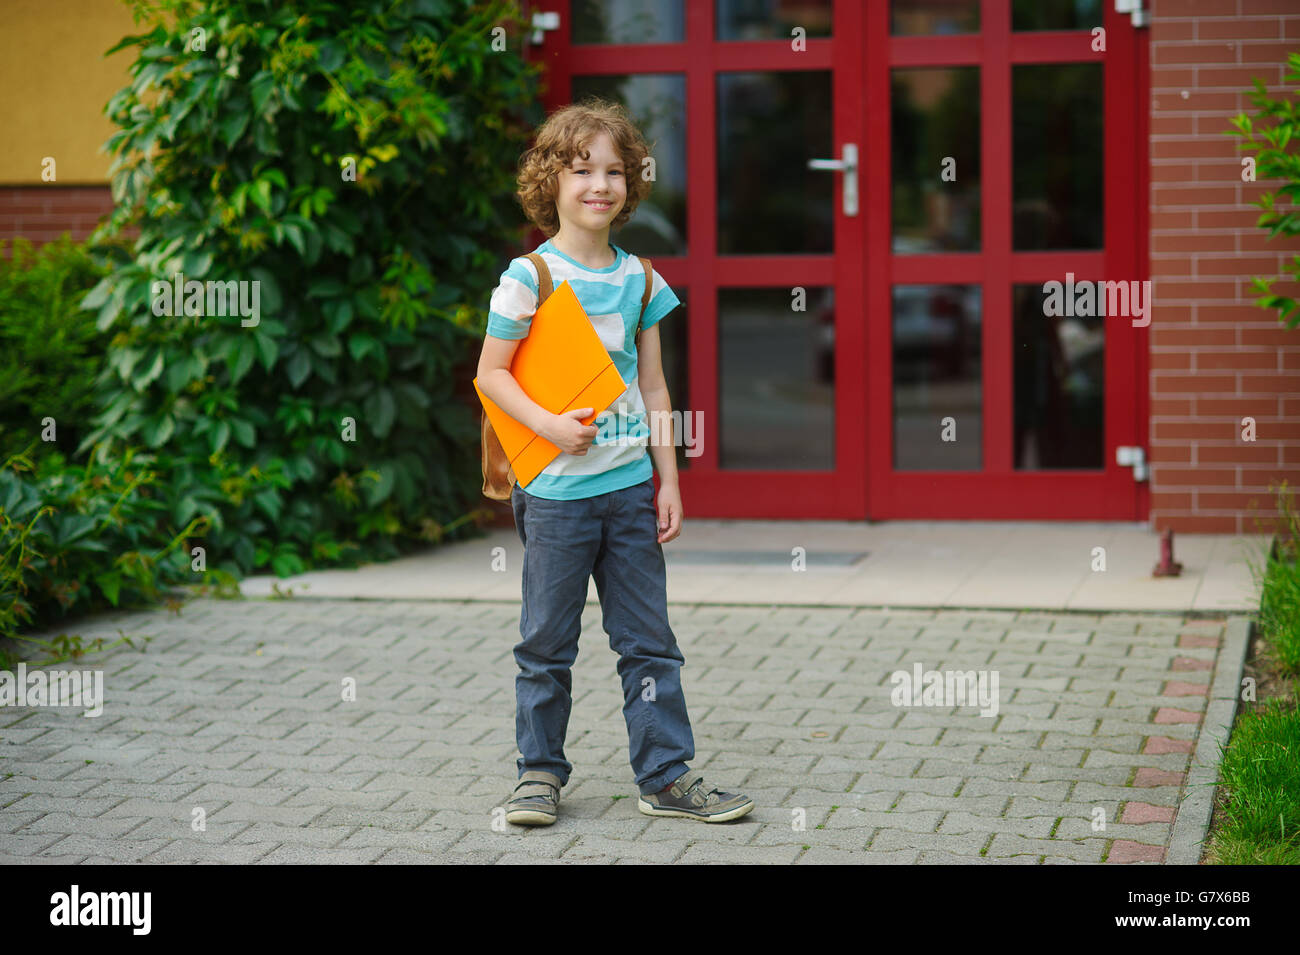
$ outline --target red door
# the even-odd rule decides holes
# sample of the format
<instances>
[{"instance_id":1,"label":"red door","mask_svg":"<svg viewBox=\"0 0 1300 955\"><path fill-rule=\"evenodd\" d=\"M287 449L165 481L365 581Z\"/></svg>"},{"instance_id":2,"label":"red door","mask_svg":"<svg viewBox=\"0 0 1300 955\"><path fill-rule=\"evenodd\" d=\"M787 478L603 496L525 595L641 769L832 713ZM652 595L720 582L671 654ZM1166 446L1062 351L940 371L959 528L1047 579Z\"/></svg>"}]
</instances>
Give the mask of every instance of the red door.
<instances>
[{"instance_id":1,"label":"red door","mask_svg":"<svg viewBox=\"0 0 1300 955\"><path fill-rule=\"evenodd\" d=\"M593 93L624 102L645 131L656 160L653 196L612 240L630 252L650 256L684 303L660 325L673 408L682 413L678 457L685 507L694 517L1140 519L1147 509L1135 469L1117 460L1117 450L1145 445L1145 244L1144 35L1101 0L774 0L766 5L730 0L544 0L533 9L558 14L537 48L548 66L547 110ZM1112 313L1102 316L1085 284L1107 281Z\"/></svg>"}]
</instances>

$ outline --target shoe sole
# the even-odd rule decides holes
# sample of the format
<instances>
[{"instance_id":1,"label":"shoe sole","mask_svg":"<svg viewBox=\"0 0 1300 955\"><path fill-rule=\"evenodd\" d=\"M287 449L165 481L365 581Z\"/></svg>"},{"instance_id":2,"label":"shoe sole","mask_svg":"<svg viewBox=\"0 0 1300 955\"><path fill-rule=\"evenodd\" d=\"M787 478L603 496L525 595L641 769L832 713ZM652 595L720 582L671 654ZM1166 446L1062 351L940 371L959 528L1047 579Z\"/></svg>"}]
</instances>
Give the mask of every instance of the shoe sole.
<instances>
[{"instance_id":1,"label":"shoe sole","mask_svg":"<svg viewBox=\"0 0 1300 955\"><path fill-rule=\"evenodd\" d=\"M506 822L521 825L550 825L556 821L556 816L536 810L514 810L506 814Z\"/></svg>"},{"instance_id":2,"label":"shoe sole","mask_svg":"<svg viewBox=\"0 0 1300 955\"><path fill-rule=\"evenodd\" d=\"M675 817L687 818L710 823L730 821L745 815L751 811L756 804L751 800L747 803L726 812L712 815L704 815L682 810L654 806L639 797L637 806L641 813L652 816Z\"/></svg>"}]
</instances>

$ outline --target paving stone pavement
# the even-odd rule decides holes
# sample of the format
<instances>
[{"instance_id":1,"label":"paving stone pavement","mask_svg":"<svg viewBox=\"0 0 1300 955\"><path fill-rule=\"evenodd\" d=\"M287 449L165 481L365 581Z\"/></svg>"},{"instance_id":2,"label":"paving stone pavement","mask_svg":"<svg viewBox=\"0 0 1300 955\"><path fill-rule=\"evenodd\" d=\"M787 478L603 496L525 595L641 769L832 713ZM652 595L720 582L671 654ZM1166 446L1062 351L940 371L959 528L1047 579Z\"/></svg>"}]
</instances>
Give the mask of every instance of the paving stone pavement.
<instances>
[{"instance_id":1,"label":"paving stone pavement","mask_svg":"<svg viewBox=\"0 0 1300 955\"><path fill-rule=\"evenodd\" d=\"M513 646L518 639L518 602L200 599L186 603L179 616L164 610L104 615L71 628L85 637L152 634L144 653L123 646L74 668L103 670L105 708L97 718L65 706L0 708L0 863L136 863L921 863L1032 864L1196 861L1207 822L1215 746L1232 711L1214 708L1239 679L1246 619L1165 615L671 604L670 617L687 661L682 673L700 768L715 785L751 794L758 808L730 825L644 817L637 811L618 676L596 604L585 608L566 754L575 767L553 827L507 827L499 817L515 778ZM999 679L998 712L982 716L979 705L895 706L892 673L922 670L986 671Z\"/></svg>"}]
</instances>

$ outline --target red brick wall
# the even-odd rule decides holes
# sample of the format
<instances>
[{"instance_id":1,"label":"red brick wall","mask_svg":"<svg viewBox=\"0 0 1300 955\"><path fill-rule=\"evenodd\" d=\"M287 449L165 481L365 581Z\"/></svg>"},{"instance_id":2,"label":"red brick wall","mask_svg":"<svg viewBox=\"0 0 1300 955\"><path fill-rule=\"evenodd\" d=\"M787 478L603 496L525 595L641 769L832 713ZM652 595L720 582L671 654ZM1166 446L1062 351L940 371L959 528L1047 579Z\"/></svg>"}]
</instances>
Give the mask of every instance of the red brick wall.
<instances>
[{"instance_id":1,"label":"red brick wall","mask_svg":"<svg viewBox=\"0 0 1300 955\"><path fill-rule=\"evenodd\" d=\"M76 240L84 240L96 226L101 217L110 213L113 207L109 186L94 187L90 186L68 187L51 184L47 186L0 187L0 240L8 241L20 236L39 245L55 239L67 231Z\"/></svg>"},{"instance_id":2,"label":"red brick wall","mask_svg":"<svg viewBox=\"0 0 1300 955\"><path fill-rule=\"evenodd\" d=\"M1300 485L1300 327L1288 331L1273 312L1252 304L1251 277L1282 275L1281 266L1300 245L1267 239L1267 231L1254 226L1261 210L1251 203L1279 182L1242 182L1242 158L1254 153L1236 150L1240 137L1224 135L1230 116L1254 110L1246 95L1258 75L1273 94L1281 90L1287 52L1300 51L1300 3L1295 0L1153 0L1150 19L1151 107L1151 215L1150 264L1154 310L1150 327L1150 401L1151 518L1154 528L1188 532L1261 533L1276 512L1270 481ZM1244 417L1256 421L1256 441L1241 440Z\"/></svg>"}]
</instances>

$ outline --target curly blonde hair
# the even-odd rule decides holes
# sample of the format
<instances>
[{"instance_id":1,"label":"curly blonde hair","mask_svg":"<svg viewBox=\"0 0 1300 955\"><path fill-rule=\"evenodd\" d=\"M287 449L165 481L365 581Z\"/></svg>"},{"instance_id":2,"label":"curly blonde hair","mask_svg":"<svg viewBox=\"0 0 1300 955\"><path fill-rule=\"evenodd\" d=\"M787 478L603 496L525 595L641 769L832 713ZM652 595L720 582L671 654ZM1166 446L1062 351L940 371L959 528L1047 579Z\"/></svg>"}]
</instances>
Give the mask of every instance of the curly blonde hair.
<instances>
[{"instance_id":1,"label":"curly blonde hair","mask_svg":"<svg viewBox=\"0 0 1300 955\"><path fill-rule=\"evenodd\" d=\"M622 157L627 188L627 197L623 207L610 224L614 228L623 226L651 191L651 183L640 175L644 159L651 153L646 141L621 104L594 97L588 97L580 103L562 107L549 116L537 132L534 145L520 157L516 194L528 219L549 237L557 233L560 226L556 204L559 173L578 155L589 158L586 146L602 132L608 134L616 152Z\"/></svg>"}]
</instances>

